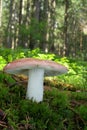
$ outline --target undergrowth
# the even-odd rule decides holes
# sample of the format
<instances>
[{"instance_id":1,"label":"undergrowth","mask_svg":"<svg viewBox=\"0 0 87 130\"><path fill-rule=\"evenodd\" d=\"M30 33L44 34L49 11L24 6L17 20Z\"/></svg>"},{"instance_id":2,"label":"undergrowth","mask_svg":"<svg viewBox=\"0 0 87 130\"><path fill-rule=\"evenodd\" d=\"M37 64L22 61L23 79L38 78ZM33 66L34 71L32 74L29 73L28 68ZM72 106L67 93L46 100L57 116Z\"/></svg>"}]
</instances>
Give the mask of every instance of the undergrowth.
<instances>
[{"instance_id":1,"label":"undergrowth","mask_svg":"<svg viewBox=\"0 0 87 130\"><path fill-rule=\"evenodd\" d=\"M60 57L54 54L46 53L44 54L39 48L33 49L35 50L23 49L19 49L13 50L5 48L4 50L4 48L0 48L0 70L3 70L3 67L8 63L14 61L12 60L23 58L30 57L42 59L48 60L52 60L56 62L60 63L64 65L68 68L68 73L64 75L58 76L58 81L60 80L65 83L65 82L70 84L74 84L73 85L80 88L85 89L87 88L86 85L87 87L87 62L85 61L80 60L64 57Z\"/></svg>"},{"instance_id":2,"label":"undergrowth","mask_svg":"<svg viewBox=\"0 0 87 130\"><path fill-rule=\"evenodd\" d=\"M23 49L15 50L5 49L1 48L0 51L0 101L0 130L87 130L87 62L82 61L78 61L78 60L65 57L60 58L62 57L57 56L54 54L44 54L38 49L33 50L31 51L28 49ZM24 57L31 57L43 59L52 60L56 62L58 62L66 66L69 70L67 74L60 76L52 78L45 79L44 84L44 98L43 102L37 103L30 100L25 99L27 82L26 78L12 75L9 75L3 72L3 67L8 63L16 59L22 58L26 58Z\"/></svg>"},{"instance_id":3,"label":"undergrowth","mask_svg":"<svg viewBox=\"0 0 87 130\"><path fill-rule=\"evenodd\" d=\"M25 99L26 91L26 85L25 81L24 84L16 81L11 76L6 74L2 72L0 72L0 76L3 75L3 78L1 79L0 86L0 130L86 130L87 128L87 93L85 92L74 92L67 90L60 89L60 86L58 89L58 85L56 88L56 84L54 87L48 86L52 89L46 90L48 89L45 89L44 94L44 101L39 103L33 102L30 100ZM48 81L46 81L45 86L47 82ZM3 123L4 121L4 125Z\"/></svg>"}]
</instances>

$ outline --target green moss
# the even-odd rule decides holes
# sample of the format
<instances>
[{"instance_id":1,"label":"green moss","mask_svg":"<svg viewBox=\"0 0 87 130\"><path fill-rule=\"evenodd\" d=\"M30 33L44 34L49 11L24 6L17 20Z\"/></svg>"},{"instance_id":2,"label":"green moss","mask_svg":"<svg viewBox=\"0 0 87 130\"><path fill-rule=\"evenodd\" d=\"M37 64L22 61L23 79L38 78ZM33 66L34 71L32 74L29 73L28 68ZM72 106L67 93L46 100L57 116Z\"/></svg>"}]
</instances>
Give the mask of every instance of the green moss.
<instances>
[{"instance_id":1,"label":"green moss","mask_svg":"<svg viewBox=\"0 0 87 130\"><path fill-rule=\"evenodd\" d=\"M7 124L12 127L16 130L28 129L31 130L83 130L87 130L87 104L86 106L87 98L87 69L87 63L86 63L82 61L80 62L66 57L60 58L54 54L44 54L38 49L33 50L31 51L28 49L20 49L16 50L4 49L0 48L1 62L1 63L0 67L3 69L4 66L2 66L3 63L3 65L16 59L27 57L33 57L37 58L53 60L54 61L59 62L69 68L69 72L65 75L59 76L56 78L57 82L55 84L55 80L51 83L45 84L51 87L53 89L46 91L44 91L44 98L43 102L39 103L33 102L31 100L27 100L25 99L26 91L26 84L19 83L19 80L17 81L12 78L12 76L0 71L0 109L1 109L5 112L7 121ZM71 84L72 90L67 87L70 86ZM3 130L7 130L7 128L3 128ZM62 86L58 83L61 82ZM80 118L77 118L79 114ZM74 90L74 92L71 91ZM1 127L0 130L2 130ZM69 91L66 90L71 90Z\"/></svg>"}]
</instances>

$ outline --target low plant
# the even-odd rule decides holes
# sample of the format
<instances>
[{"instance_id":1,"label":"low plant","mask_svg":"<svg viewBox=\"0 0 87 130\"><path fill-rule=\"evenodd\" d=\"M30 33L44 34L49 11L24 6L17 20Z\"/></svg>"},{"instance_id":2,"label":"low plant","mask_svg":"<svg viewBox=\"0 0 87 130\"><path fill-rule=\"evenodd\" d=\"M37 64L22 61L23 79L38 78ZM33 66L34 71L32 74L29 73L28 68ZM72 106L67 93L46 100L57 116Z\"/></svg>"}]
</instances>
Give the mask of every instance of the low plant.
<instances>
[{"instance_id":1,"label":"low plant","mask_svg":"<svg viewBox=\"0 0 87 130\"><path fill-rule=\"evenodd\" d=\"M87 104L87 81L87 71L86 62L82 61L77 61L70 58L64 57L60 58L54 54L44 54L38 49L33 50L25 49L14 50L6 49L2 49L1 47L0 54L0 59L1 57L0 64L0 70L1 68L0 75L0 130L55 130L86 130L87 128ZM45 89L43 102L39 103L33 102L30 100L25 99L26 91L26 83L24 79L24 77L20 77L12 75L9 75L3 72L3 67L8 63L16 59L22 58L26 58L24 57L31 57L43 59L52 60L56 62L58 62L66 66L69 70L67 74L53 78L45 79L44 85L48 87L48 90L46 87Z\"/></svg>"}]
</instances>

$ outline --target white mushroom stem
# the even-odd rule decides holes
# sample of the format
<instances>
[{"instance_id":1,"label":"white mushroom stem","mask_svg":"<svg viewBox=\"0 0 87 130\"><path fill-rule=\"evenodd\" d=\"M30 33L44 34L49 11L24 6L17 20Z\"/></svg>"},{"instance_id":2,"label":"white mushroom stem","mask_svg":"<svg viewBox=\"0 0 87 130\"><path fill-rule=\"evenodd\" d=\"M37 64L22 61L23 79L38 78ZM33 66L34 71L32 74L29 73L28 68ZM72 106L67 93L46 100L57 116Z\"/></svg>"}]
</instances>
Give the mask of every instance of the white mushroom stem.
<instances>
[{"instance_id":1,"label":"white mushroom stem","mask_svg":"<svg viewBox=\"0 0 87 130\"><path fill-rule=\"evenodd\" d=\"M28 84L26 96L27 99L32 99L34 101L39 102L43 100L43 90L44 92L43 88L44 90L43 86L44 74L44 69L39 68L36 68L29 70L29 75Z\"/></svg>"}]
</instances>

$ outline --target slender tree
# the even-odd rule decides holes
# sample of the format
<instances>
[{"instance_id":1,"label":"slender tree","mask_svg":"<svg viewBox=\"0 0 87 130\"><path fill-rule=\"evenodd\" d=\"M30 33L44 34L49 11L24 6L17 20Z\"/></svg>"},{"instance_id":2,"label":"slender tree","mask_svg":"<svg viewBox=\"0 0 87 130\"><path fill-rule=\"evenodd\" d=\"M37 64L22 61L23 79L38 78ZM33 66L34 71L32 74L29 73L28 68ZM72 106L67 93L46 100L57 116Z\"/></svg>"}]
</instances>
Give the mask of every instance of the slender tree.
<instances>
[{"instance_id":1,"label":"slender tree","mask_svg":"<svg viewBox=\"0 0 87 130\"><path fill-rule=\"evenodd\" d=\"M50 0L50 21L49 25L50 23L49 34L49 47L52 52L56 51L55 50L54 42L55 38L55 31L56 17L56 0L52 0L51 2Z\"/></svg>"},{"instance_id":2,"label":"slender tree","mask_svg":"<svg viewBox=\"0 0 87 130\"><path fill-rule=\"evenodd\" d=\"M2 24L2 0L0 0L0 28Z\"/></svg>"},{"instance_id":3,"label":"slender tree","mask_svg":"<svg viewBox=\"0 0 87 130\"><path fill-rule=\"evenodd\" d=\"M38 46L39 38L39 23L40 9L40 0L33 0L32 3L31 11L32 9L31 16L30 29L30 42L29 47L32 49L36 48Z\"/></svg>"},{"instance_id":4,"label":"slender tree","mask_svg":"<svg viewBox=\"0 0 87 130\"><path fill-rule=\"evenodd\" d=\"M48 51L48 46L49 34L48 29L49 31L48 27L49 29L48 25L49 21L48 15L49 17L49 0L44 0L43 2L42 0L40 11L40 30L39 30L41 35L40 44L40 48L44 51Z\"/></svg>"},{"instance_id":5,"label":"slender tree","mask_svg":"<svg viewBox=\"0 0 87 130\"><path fill-rule=\"evenodd\" d=\"M68 35L68 23L69 25L68 20L69 20L68 17L69 4L69 0L65 0L65 8L64 21L64 48L63 55L68 56L69 54L69 48Z\"/></svg>"},{"instance_id":6,"label":"slender tree","mask_svg":"<svg viewBox=\"0 0 87 130\"><path fill-rule=\"evenodd\" d=\"M13 40L12 30L14 29L13 20L14 22L14 15L13 10L14 4L14 0L11 0L10 2L9 9L10 7L9 12L9 17L7 29L7 45L5 45L9 48L12 48L12 44Z\"/></svg>"},{"instance_id":7,"label":"slender tree","mask_svg":"<svg viewBox=\"0 0 87 130\"><path fill-rule=\"evenodd\" d=\"M6 40L3 45L7 45L4 47L15 48L20 47L33 49L37 47L44 51L54 52L58 52L59 55L69 56L80 56L84 54L85 55L87 51L86 43L87 43L86 31L87 17L87 1L83 0L76 1L74 0L18 0L4 0L3 3L3 11L2 8L2 0L0 0L0 27L1 25L0 31L2 35L2 29L5 35L4 35L3 39L7 39ZM2 37L1 35L0 38Z\"/></svg>"},{"instance_id":8,"label":"slender tree","mask_svg":"<svg viewBox=\"0 0 87 130\"><path fill-rule=\"evenodd\" d=\"M23 0L20 0L19 3L19 25L23 24L22 23L22 12Z\"/></svg>"}]
</instances>

